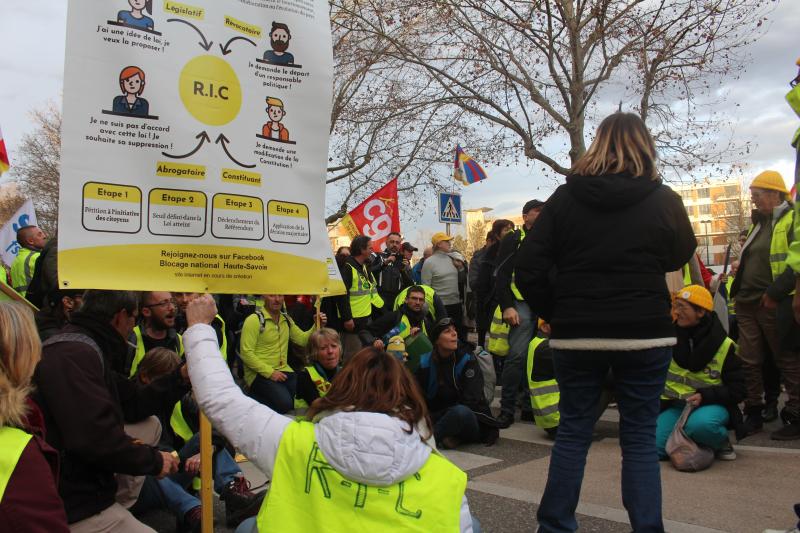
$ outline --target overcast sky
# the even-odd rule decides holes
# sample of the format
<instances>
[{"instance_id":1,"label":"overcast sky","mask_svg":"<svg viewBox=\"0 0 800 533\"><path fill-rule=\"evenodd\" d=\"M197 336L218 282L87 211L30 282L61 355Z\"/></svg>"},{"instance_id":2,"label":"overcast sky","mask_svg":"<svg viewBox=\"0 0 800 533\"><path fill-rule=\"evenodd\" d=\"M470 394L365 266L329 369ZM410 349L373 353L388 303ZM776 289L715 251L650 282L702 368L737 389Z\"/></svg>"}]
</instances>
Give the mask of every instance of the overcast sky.
<instances>
[{"instance_id":1,"label":"overcast sky","mask_svg":"<svg viewBox=\"0 0 800 533\"><path fill-rule=\"evenodd\" d=\"M751 177L768 167L779 170L791 185L794 161L789 141L800 120L785 103L784 96L789 89L788 81L798 72L794 64L800 52L797 46L800 23L800 0L782 0L769 17L767 33L748 51L750 56L738 79L726 80L718 89L728 96L719 111L725 112L735 123L733 133L736 140L753 142L755 146L748 159L746 175ZM27 114L31 109L44 106L49 101L60 103L62 87L66 14L67 2L62 0L3 0L0 21L0 125L13 166L16 150L23 135L31 130ZM531 198L545 199L559 183L554 177L526 167L511 166L499 168L486 167L489 181L462 189L464 208L493 207L498 215L519 212L523 203ZM423 216L403 217L401 223L408 238L415 239L438 229L434 195L428 194ZM604 102L599 102L600 108L607 107ZM684 181L692 181L688 175Z\"/></svg>"}]
</instances>

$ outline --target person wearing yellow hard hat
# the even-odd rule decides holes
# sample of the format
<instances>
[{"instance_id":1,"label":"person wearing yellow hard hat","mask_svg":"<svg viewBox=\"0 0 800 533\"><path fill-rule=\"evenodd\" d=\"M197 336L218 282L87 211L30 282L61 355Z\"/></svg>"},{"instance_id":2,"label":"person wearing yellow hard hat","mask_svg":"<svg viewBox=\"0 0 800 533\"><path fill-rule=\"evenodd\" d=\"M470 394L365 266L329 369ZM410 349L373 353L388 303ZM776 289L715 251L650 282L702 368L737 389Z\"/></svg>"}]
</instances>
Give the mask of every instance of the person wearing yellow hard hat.
<instances>
[{"instance_id":1,"label":"person wearing yellow hard hat","mask_svg":"<svg viewBox=\"0 0 800 533\"><path fill-rule=\"evenodd\" d=\"M661 412L657 420L656 440L659 458L667 459L666 443L687 403L695 406L683 428L688 437L701 445L715 450L718 459L733 460L736 456L728 437L729 426L740 431L742 417L737 404L744 399L746 392L744 368L736 354L737 346L727 335L714 310L713 298L708 290L698 285L689 285L679 290L674 296L673 305L677 334L677 340L661 400Z\"/></svg>"},{"instance_id":2,"label":"person wearing yellow hard hat","mask_svg":"<svg viewBox=\"0 0 800 533\"><path fill-rule=\"evenodd\" d=\"M750 186L752 200L755 207L752 224L741 252L739 269L731 287L730 296L734 299L739 332L740 355L746 372L747 394L745 401L745 421L741 432L743 437L762 431L764 403L763 369L765 354L764 346L768 346L783 377L789 399L781 414L786 426L770 434L774 440L789 440L800 439L800 356L795 348L800 340L800 330L794 320L791 307L796 275L787 263L788 250L794 238L794 211L784 179L777 171L767 170L757 175Z\"/></svg>"},{"instance_id":3,"label":"person wearing yellow hard hat","mask_svg":"<svg viewBox=\"0 0 800 533\"><path fill-rule=\"evenodd\" d=\"M464 327L464 319L463 304L459 287L459 271L450 255L453 237L443 232L436 232L431 239L433 254L425 260L421 273L422 284L431 287L444 304L447 316L453 319L460 339L466 341L466 331Z\"/></svg>"}]
</instances>

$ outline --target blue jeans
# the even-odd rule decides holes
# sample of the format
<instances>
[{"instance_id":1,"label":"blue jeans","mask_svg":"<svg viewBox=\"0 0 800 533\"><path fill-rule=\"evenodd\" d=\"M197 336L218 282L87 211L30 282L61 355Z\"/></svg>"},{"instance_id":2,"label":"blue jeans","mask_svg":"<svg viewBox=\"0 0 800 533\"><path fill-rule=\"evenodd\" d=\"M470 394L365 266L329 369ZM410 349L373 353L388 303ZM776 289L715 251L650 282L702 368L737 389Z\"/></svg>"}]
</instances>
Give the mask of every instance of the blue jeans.
<instances>
[{"instance_id":1,"label":"blue jeans","mask_svg":"<svg viewBox=\"0 0 800 533\"><path fill-rule=\"evenodd\" d=\"M520 324L510 329L508 337L509 347L508 355L504 358L503 369L500 380L502 388L501 399L501 413L513 415L516 409L516 404L521 382L525 383L524 388L527 392L527 379L525 375L528 347L535 334L536 319L527 303L523 301L515 301L515 308L519 316Z\"/></svg>"},{"instance_id":2,"label":"blue jeans","mask_svg":"<svg viewBox=\"0 0 800 533\"><path fill-rule=\"evenodd\" d=\"M296 391L296 382L297 378L294 372L285 372L287 377L286 381L281 382L273 381L258 374L250 386L250 394L253 399L271 408L281 414L285 414L294 408L294 399Z\"/></svg>"},{"instance_id":3,"label":"blue jeans","mask_svg":"<svg viewBox=\"0 0 800 533\"><path fill-rule=\"evenodd\" d=\"M181 521L186 513L193 508L201 505L200 500L190 494L178 483L169 477L158 480L152 476L146 476L138 498L131 511L137 514L153 510L165 509L169 511Z\"/></svg>"},{"instance_id":4,"label":"blue jeans","mask_svg":"<svg viewBox=\"0 0 800 533\"><path fill-rule=\"evenodd\" d=\"M690 413L684 429L687 436L698 444L717 450L721 448L728 438L727 424L729 420L729 415L727 409L720 405L702 405ZM668 457L665 448L668 439L684 408L684 404L677 404L661 412L657 419L656 440L659 457L663 459Z\"/></svg>"},{"instance_id":5,"label":"blue jeans","mask_svg":"<svg viewBox=\"0 0 800 533\"><path fill-rule=\"evenodd\" d=\"M610 367L614 377L616 397L620 415L620 442L622 450L622 498L634 533L663 533L660 469L656 447L656 423L660 406L659 398L664 389L667 371L671 358L671 347L631 351L579 351L553 349L554 368L560 391L560 425L552 453L547 483L537 514L539 532L550 533L572 532L577 530L575 511L578 503L587 455L590 445L603 383Z\"/></svg>"},{"instance_id":6,"label":"blue jeans","mask_svg":"<svg viewBox=\"0 0 800 533\"><path fill-rule=\"evenodd\" d=\"M467 407L460 404L449 407L445 412L434 424L434 436L437 443L440 443L443 438L453 437L464 443L478 442L480 436L479 425L476 415Z\"/></svg>"}]
</instances>

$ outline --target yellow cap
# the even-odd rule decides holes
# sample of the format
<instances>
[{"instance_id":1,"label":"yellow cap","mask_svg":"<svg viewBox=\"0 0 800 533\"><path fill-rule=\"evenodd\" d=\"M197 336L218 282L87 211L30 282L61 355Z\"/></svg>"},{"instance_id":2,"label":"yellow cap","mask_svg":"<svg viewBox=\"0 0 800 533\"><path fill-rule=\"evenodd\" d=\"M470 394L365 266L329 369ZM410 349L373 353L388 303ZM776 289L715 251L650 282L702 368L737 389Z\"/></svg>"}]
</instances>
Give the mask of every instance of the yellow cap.
<instances>
[{"instance_id":1,"label":"yellow cap","mask_svg":"<svg viewBox=\"0 0 800 533\"><path fill-rule=\"evenodd\" d=\"M779 172L772 170L766 170L757 175L749 187L754 188L758 188L778 191L788 195L789 192L786 186L783 178Z\"/></svg>"},{"instance_id":2,"label":"yellow cap","mask_svg":"<svg viewBox=\"0 0 800 533\"><path fill-rule=\"evenodd\" d=\"M433 246L435 246L439 243L443 241L449 241L453 239L455 237L449 236L443 232L437 232L432 236L431 241Z\"/></svg>"},{"instance_id":3,"label":"yellow cap","mask_svg":"<svg viewBox=\"0 0 800 533\"><path fill-rule=\"evenodd\" d=\"M675 296L708 311L713 311L714 308L713 301L711 294L707 289L698 285L689 285L678 291Z\"/></svg>"}]
</instances>

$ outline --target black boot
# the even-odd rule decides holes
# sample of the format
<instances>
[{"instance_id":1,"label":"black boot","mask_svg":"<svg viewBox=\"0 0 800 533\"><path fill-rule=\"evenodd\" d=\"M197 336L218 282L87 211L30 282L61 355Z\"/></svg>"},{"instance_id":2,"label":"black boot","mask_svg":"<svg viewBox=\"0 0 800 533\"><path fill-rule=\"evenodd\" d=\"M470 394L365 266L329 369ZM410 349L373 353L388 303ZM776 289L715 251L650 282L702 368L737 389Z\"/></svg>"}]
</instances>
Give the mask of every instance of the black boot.
<instances>
[{"instance_id":1,"label":"black boot","mask_svg":"<svg viewBox=\"0 0 800 533\"><path fill-rule=\"evenodd\" d=\"M763 421L767 423L774 421L778 418L778 407L777 402L768 402L765 407L762 413Z\"/></svg>"},{"instance_id":2,"label":"black boot","mask_svg":"<svg viewBox=\"0 0 800 533\"><path fill-rule=\"evenodd\" d=\"M763 421L762 412L763 406L751 406L745 408L745 417L743 425L737 435L737 439L742 439L760 432L763 428Z\"/></svg>"},{"instance_id":3,"label":"black boot","mask_svg":"<svg viewBox=\"0 0 800 533\"><path fill-rule=\"evenodd\" d=\"M800 439L800 416L787 413L785 407L781 412L781 418L784 424L782 428L772 433L770 436L772 440L787 441Z\"/></svg>"}]
</instances>

